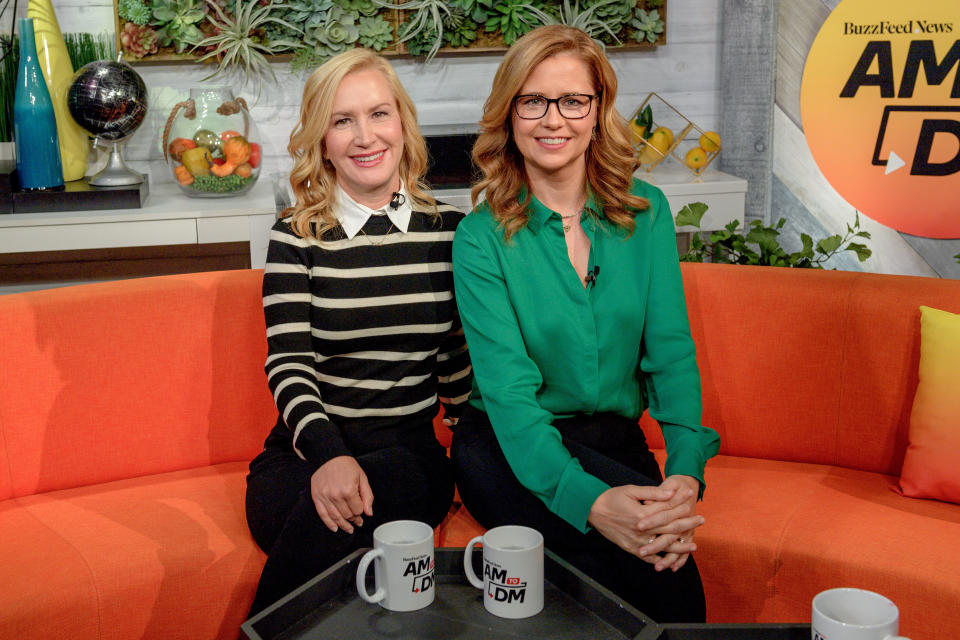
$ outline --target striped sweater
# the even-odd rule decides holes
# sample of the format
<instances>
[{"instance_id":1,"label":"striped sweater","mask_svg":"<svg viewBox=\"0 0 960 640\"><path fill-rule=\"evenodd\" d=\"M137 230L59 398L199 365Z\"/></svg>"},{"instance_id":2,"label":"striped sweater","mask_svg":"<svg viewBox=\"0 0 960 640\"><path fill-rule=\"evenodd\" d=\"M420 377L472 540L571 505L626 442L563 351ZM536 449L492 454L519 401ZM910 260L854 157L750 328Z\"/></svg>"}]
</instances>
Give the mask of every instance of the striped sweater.
<instances>
[{"instance_id":1,"label":"striped sweater","mask_svg":"<svg viewBox=\"0 0 960 640\"><path fill-rule=\"evenodd\" d=\"M354 455L350 446L389 430L431 424L441 401L448 416L458 416L471 388L471 368L453 293L451 250L454 231L464 214L439 202L440 219L414 209L406 234L395 229L386 216L372 216L355 238L347 239L339 227L328 232L322 241L295 236L287 219L278 220L271 232L263 283L263 296L268 346L265 370L279 412L291 433L295 453L318 466L339 455Z\"/></svg>"}]
</instances>

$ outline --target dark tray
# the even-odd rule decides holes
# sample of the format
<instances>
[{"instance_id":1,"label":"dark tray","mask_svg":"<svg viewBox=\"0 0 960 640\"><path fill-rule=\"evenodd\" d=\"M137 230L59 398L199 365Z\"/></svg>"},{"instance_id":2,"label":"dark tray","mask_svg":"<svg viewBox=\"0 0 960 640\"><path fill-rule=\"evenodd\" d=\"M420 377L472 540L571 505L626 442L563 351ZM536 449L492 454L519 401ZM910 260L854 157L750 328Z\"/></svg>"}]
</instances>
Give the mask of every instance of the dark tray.
<instances>
[{"instance_id":1,"label":"dark tray","mask_svg":"<svg viewBox=\"0 0 960 640\"><path fill-rule=\"evenodd\" d=\"M658 640L810 640L811 636L810 624L661 624L662 632Z\"/></svg>"},{"instance_id":2,"label":"dark tray","mask_svg":"<svg viewBox=\"0 0 960 640\"><path fill-rule=\"evenodd\" d=\"M545 551L544 610L536 616L519 620L500 619L484 610L482 591L471 586L463 575L462 565L463 549L440 548L435 551L435 569L438 585L435 600L430 606L414 612L396 613L362 601L356 594L355 578L358 562L367 549L358 550L298 589L244 623L241 628L249 640L335 639L445 640L449 639L524 640L532 639L655 640L662 632L659 625L549 551ZM482 553L474 553L477 571Z\"/></svg>"}]
</instances>

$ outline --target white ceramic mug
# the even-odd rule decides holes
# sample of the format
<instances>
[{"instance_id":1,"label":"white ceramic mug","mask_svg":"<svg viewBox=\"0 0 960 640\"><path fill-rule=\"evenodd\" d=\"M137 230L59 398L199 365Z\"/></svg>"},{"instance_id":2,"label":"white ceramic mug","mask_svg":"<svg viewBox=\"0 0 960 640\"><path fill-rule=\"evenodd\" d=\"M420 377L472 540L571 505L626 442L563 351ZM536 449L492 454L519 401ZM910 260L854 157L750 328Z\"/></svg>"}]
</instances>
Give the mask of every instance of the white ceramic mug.
<instances>
[{"instance_id":1,"label":"white ceramic mug","mask_svg":"<svg viewBox=\"0 0 960 640\"><path fill-rule=\"evenodd\" d=\"M423 522L408 520L397 520L380 525L373 531L374 548L363 556L358 565L356 583L358 593L363 600L378 604L391 611L413 611L427 606L433 602L435 594L434 553L434 533L432 528ZM366 590L366 576L371 562L375 562L375 575L376 591L371 595Z\"/></svg>"},{"instance_id":2,"label":"white ceramic mug","mask_svg":"<svg viewBox=\"0 0 960 640\"><path fill-rule=\"evenodd\" d=\"M544 576L543 537L537 530L521 526L507 525L488 530L484 535L473 538L466 547L464 553L464 569L466 576L472 585L484 590L484 605L487 611L500 617L518 619L535 615L543 609ZM478 578L473 570L472 557L476 543L483 543L483 579Z\"/></svg>"},{"instance_id":3,"label":"white ceramic mug","mask_svg":"<svg viewBox=\"0 0 960 640\"><path fill-rule=\"evenodd\" d=\"M811 640L910 640L898 635L899 625L899 612L895 604L887 598L875 592L854 588L835 588L821 592L814 597L812 604Z\"/></svg>"}]
</instances>

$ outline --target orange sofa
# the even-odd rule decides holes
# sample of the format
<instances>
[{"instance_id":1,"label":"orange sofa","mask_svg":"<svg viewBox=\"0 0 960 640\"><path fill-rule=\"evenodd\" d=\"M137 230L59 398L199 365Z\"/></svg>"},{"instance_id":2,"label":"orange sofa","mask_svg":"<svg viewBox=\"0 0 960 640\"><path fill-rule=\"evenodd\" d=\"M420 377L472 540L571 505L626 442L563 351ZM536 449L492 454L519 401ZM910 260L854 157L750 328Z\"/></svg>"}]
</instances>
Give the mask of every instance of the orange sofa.
<instances>
[{"instance_id":1,"label":"orange sofa","mask_svg":"<svg viewBox=\"0 0 960 640\"><path fill-rule=\"evenodd\" d=\"M264 558L247 533L243 504L246 469L276 417L263 372L265 345L258 270L149 278L0 296L0 639L236 638L250 603ZM862 274L706 265L683 266L692 327L703 377L705 420L723 436L722 454L707 465L706 523L696 537L711 621L809 621L809 599L822 588L848 584L881 590L901 604L902 631L916 640L951 637L960 625L960 505L903 498L892 491L903 458L918 358L918 305L924 304L960 313L960 282ZM480 529L462 508L437 529L438 545L461 546ZM657 443L656 428L644 421L650 439Z\"/></svg>"},{"instance_id":2,"label":"orange sofa","mask_svg":"<svg viewBox=\"0 0 960 640\"><path fill-rule=\"evenodd\" d=\"M960 314L960 281L860 273L723 265L683 264L683 272L689 316L701 373L705 423L721 433L721 453L706 464L706 494L698 510L707 520L697 533L697 559L706 593L709 622L809 622L811 601L816 593L829 587L852 586L879 591L893 599L901 609L901 633L915 640L945 640L960 637L960 505L905 497L894 492L907 445L910 413L917 382L920 304ZM445 526L445 542L450 546L464 545L478 525L462 509ZM659 427L647 416L640 422L661 463L665 458Z\"/></svg>"}]
</instances>

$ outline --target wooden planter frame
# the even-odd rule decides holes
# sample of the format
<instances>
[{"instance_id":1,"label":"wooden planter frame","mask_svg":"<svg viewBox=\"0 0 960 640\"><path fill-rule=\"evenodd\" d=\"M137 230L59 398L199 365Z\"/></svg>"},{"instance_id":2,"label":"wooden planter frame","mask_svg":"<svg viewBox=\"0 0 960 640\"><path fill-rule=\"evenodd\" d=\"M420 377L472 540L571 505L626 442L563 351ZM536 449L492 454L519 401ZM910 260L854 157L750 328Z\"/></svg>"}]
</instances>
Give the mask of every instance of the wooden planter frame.
<instances>
[{"instance_id":1,"label":"wooden planter frame","mask_svg":"<svg viewBox=\"0 0 960 640\"><path fill-rule=\"evenodd\" d=\"M450 57L501 54L508 49L498 32L491 33L483 32L478 37L479 46L476 42L467 47L440 47L437 57ZM139 64L143 65L189 63L195 62L204 54L176 53L169 47L164 47L157 53L137 59L124 56L124 60L130 64ZM398 57L413 58L404 43L396 43L399 29L406 16L407 11L383 9L378 14L384 17L390 16L388 20L394 25L394 43L377 53L386 57ZM608 50L616 51L635 50L649 50L666 44L667 0L663 0L663 5L657 9L664 23L664 31L654 43L627 42L619 46L607 46ZM125 20L119 17L118 8L119 0L114 0L114 15L117 52L122 52L123 48L120 37ZM266 57L271 61L276 62L290 61L293 53L285 53ZM209 64L216 62L211 59L205 62ZM404 0L395 0L399 3ZM639 5L643 0L638 0Z\"/></svg>"}]
</instances>

